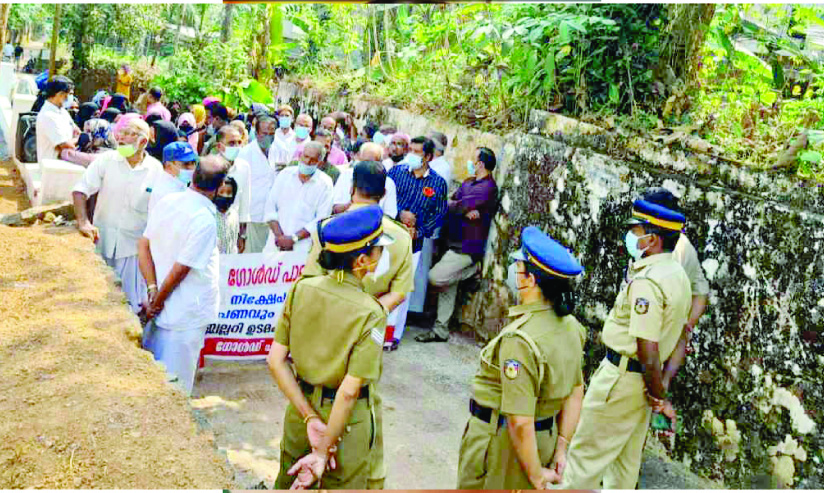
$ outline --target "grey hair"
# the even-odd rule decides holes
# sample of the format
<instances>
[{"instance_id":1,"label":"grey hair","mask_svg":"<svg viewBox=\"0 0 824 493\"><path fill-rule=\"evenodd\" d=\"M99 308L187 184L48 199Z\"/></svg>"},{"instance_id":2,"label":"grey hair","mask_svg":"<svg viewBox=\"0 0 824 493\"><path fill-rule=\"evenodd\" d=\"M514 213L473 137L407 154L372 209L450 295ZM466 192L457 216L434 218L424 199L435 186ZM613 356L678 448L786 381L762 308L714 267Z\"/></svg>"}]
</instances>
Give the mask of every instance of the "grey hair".
<instances>
[{"instance_id":1,"label":"grey hair","mask_svg":"<svg viewBox=\"0 0 824 493\"><path fill-rule=\"evenodd\" d=\"M321 160L325 160L326 156L326 147L322 144L318 142L314 141L310 141L304 145L304 153L308 149L314 149L318 151Z\"/></svg>"}]
</instances>

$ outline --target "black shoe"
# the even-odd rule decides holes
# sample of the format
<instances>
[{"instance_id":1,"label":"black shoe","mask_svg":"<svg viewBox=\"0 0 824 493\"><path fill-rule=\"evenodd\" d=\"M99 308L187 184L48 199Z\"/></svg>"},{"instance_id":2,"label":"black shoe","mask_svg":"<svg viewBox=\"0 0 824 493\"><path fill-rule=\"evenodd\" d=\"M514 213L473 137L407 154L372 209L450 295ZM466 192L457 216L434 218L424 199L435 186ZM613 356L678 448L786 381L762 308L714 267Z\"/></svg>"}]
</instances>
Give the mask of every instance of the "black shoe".
<instances>
[{"instance_id":1,"label":"black shoe","mask_svg":"<svg viewBox=\"0 0 824 493\"><path fill-rule=\"evenodd\" d=\"M424 343L435 342L447 342L448 338L441 337L434 332L431 331L417 336L414 339L418 342Z\"/></svg>"}]
</instances>

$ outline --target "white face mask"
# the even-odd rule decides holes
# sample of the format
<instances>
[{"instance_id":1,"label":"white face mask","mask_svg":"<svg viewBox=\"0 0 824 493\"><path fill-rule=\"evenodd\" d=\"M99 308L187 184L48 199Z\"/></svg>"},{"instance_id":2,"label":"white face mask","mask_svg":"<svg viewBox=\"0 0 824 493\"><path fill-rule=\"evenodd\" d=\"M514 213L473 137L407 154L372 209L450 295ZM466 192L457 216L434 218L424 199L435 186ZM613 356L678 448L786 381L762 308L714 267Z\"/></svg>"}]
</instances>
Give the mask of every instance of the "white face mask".
<instances>
[{"instance_id":1,"label":"white face mask","mask_svg":"<svg viewBox=\"0 0 824 493\"><path fill-rule=\"evenodd\" d=\"M644 253L649 247L645 248L642 250L638 248L638 244L639 240L648 236L652 236L650 234L646 234L639 237L635 235L632 231L628 231L625 237L625 245L629 254L636 262L642 258Z\"/></svg>"},{"instance_id":2,"label":"white face mask","mask_svg":"<svg viewBox=\"0 0 824 493\"><path fill-rule=\"evenodd\" d=\"M389 251L387 248L383 248L381 256L374 272L370 274L373 280L377 280L388 272L390 267L391 261L391 256Z\"/></svg>"}]
</instances>

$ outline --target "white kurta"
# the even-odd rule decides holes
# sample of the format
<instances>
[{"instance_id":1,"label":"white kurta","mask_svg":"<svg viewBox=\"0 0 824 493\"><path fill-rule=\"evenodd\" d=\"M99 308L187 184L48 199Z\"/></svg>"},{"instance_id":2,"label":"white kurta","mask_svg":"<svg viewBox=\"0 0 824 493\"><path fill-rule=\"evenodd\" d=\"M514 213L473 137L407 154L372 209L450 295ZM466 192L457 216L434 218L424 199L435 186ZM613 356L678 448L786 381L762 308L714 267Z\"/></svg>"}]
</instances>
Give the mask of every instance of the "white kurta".
<instances>
[{"instance_id":1,"label":"white kurta","mask_svg":"<svg viewBox=\"0 0 824 493\"><path fill-rule=\"evenodd\" d=\"M178 193L183 191L186 189L186 185L179 179L164 171L157 176L151 188L151 192L148 205L148 210L150 214L158 202L171 193Z\"/></svg>"},{"instance_id":2,"label":"white kurta","mask_svg":"<svg viewBox=\"0 0 824 493\"><path fill-rule=\"evenodd\" d=\"M249 209L251 222L258 223L263 223L264 219L265 207L268 195L275 180L276 172L256 140L253 140L242 148L236 161L241 159L245 161L249 164L250 176L250 190L249 199L250 207Z\"/></svg>"},{"instance_id":3,"label":"white kurta","mask_svg":"<svg viewBox=\"0 0 824 493\"><path fill-rule=\"evenodd\" d=\"M236 158L231 168L230 168L227 176L232 177L236 180L238 187L237 194L231 208L237 213L240 223L251 223L251 173L250 164L244 159L240 158Z\"/></svg>"},{"instance_id":4,"label":"white kurta","mask_svg":"<svg viewBox=\"0 0 824 493\"><path fill-rule=\"evenodd\" d=\"M446 160L444 156L441 156L434 159L429 163L429 167L445 180L447 185L447 190L451 185L453 176L452 169L452 165Z\"/></svg>"},{"instance_id":5,"label":"white kurta","mask_svg":"<svg viewBox=\"0 0 824 493\"><path fill-rule=\"evenodd\" d=\"M46 159L59 159L59 154L56 149L58 145L69 142L73 139L74 133L74 124L70 115L66 109L60 108L46 100L36 118L36 136L37 158L39 163Z\"/></svg>"},{"instance_id":6,"label":"white kurta","mask_svg":"<svg viewBox=\"0 0 824 493\"><path fill-rule=\"evenodd\" d=\"M337 205L346 204L351 202L351 191L353 183L353 177L354 169L350 167L341 171L337 181L334 185L333 205ZM379 203L385 214L392 218L396 218L398 213L397 206L397 192L395 182L387 176L385 185L386 189L386 193Z\"/></svg>"},{"instance_id":7,"label":"white kurta","mask_svg":"<svg viewBox=\"0 0 824 493\"><path fill-rule=\"evenodd\" d=\"M282 129L278 128L275 132L273 144L269 152L269 161L272 166L286 164L293 160L293 156L297 148L296 134L293 130L289 129L289 133L284 133Z\"/></svg>"}]
</instances>

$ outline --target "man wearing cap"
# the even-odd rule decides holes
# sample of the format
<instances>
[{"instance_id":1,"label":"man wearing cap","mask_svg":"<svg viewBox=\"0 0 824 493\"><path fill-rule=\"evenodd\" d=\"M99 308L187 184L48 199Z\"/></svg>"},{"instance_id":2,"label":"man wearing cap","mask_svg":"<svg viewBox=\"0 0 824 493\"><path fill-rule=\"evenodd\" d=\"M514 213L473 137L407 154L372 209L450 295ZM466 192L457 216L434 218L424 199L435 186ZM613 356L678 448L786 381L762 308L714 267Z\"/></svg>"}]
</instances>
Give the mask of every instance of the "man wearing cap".
<instances>
[{"instance_id":1,"label":"man wearing cap","mask_svg":"<svg viewBox=\"0 0 824 493\"><path fill-rule=\"evenodd\" d=\"M294 251L308 254L311 244L309 231L317 221L330 215L332 210L332 190L333 186L331 178L323 172L318 172L318 167L325 157L326 149L322 144L313 141L306 144L299 166L289 166L279 172L269 193L266 202L264 218L269 225L271 233L263 251Z\"/></svg>"},{"instance_id":2,"label":"man wearing cap","mask_svg":"<svg viewBox=\"0 0 824 493\"><path fill-rule=\"evenodd\" d=\"M676 414L667 398L662 367L685 338L684 326L687 322L691 303L691 287L687 274L672 254L685 223L684 215L660 205L641 199L634 202L625 239L626 250L634 260L626 280L606 321L602 334L607 354L592 378L584 399L580 422L570 445L568 462L563 479L563 487L569 489L599 489L603 480L603 489L634 489L637 483L644 444L652 410L663 414L675 422Z\"/></svg>"},{"instance_id":3,"label":"man wearing cap","mask_svg":"<svg viewBox=\"0 0 824 493\"><path fill-rule=\"evenodd\" d=\"M410 138L407 134L401 133L394 133L396 134L388 135L386 140L387 146L386 151L387 157L382 161L388 172L396 165L404 161L409 151L410 142Z\"/></svg>"},{"instance_id":4,"label":"man wearing cap","mask_svg":"<svg viewBox=\"0 0 824 493\"><path fill-rule=\"evenodd\" d=\"M161 199L172 193L182 192L191 182L198 159L197 155L188 143L174 142L165 146L162 152L164 173L160 173L152 184L148 207L149 214Z\"/></svg>"},{"instance_id":5,"label":"man wearing cap","mask_svg":"<svg viewBox=\"0 0 824 493\"><path fill-rule=\"evenodd\" d=\"M225 159L230 165L227 176L234 178L237 185L237 191L235 199L231 206L233 213L237 212L239 224L239 232L237 244L238 253L244 253L245 249L248 225L251 221L251 171L249 163L239 156L242 146L242 136L239 130L231 125L225 125L218 130L216 147L217 153Z\"/></svg>"},{"instance_id":6,"label":"man wearing cap","mask_svg":"<svg viewBox=\"0 0 824 493\"><path fill-rule=\"evenodd\" d=\"M73 202L79 232L94 241L98 252L121 280L123 290L134 313L139 313L146 298L146 284L139 270L137 244L146 227L152 185L163 172L163 166L146 152L149 139L149 128L145 121L138 118L131 121L116 134L118 149L101 154L91 163L73 189ZM88 221L87 199L96 192L97 196L93 222Z\"/></svg>"},{"instance_id":7,"label":"man wearing cap","mask_svg":"<svg viewBox=\"0 0 824 493\"><path fill-rule=\"evenodd\" d=\"M374 296L389 314L387 324L393 327L397 316L397 307L413 289L412 240L405 227L384 214L383 221L383 230L394 239L394 243L385 247L373 277L364 278L364 287L366 292ZM353 181L350 204L347 210L356 210L376 204L383 198L389 180L381 163L376 161L363 161L352 167ZM375 443L370 461L369 489L383 489L386 473L383 456L382 411L381 402L375 385L369 388L373 395L375 414ZM325 273L318 263L318 258L321 249L318 239L317 228L312 228L312 247L304 269L304 275L321 275ZM390 343L384 343L385 350Z\"/></svg>"},{"instance_id":8,"label":"man wearing cap","mask_svg":"<svg viewBox=\"0 0 824 493\"><path fill-rule=\"evenodd\" d=\"M262 252L267 242L269 234L269 226L265 220L265 208L268 195L272 187L277 174L267 157L273 143L276 123L270 116L261 115L256 118L255 129L255 138L240 150L238 158L246 161L250 167L250 222L247 226L245 252L252 253L258 253Z\"/></svg>"},{"instance_id":9,"label":"man wearing cap","mask_svg":"<svg viewBox=\"0 0 824 493\"><path fill-rule=\"evenodd\" d=\"M333 213L339 213L344 212L350 205L352 196L353 174L353 169L351 167L343 170L334 186L333 195ZM395 182L387 176L386 178L385 193L379 202L384 214L392 218L397 217L397 192ZM362 144L356 158L356 162L365 161L373 161L380 162L382 157L383 150L381 146L372 142L367 142Z\"/></svg>"}]
</instances>

